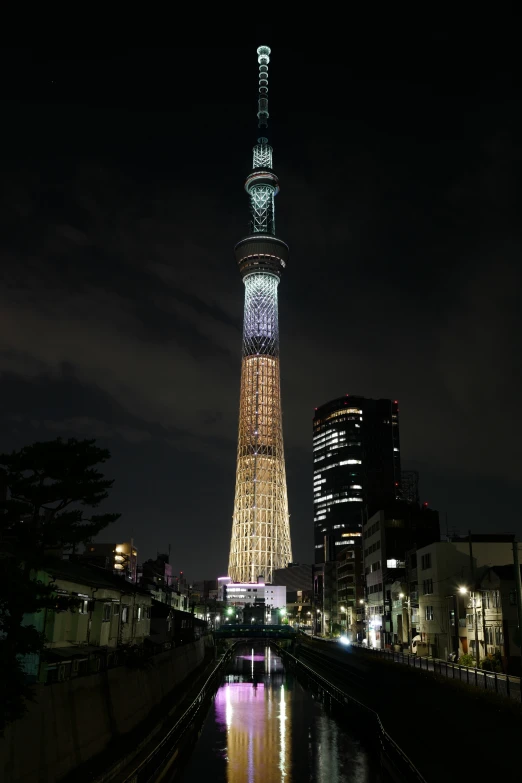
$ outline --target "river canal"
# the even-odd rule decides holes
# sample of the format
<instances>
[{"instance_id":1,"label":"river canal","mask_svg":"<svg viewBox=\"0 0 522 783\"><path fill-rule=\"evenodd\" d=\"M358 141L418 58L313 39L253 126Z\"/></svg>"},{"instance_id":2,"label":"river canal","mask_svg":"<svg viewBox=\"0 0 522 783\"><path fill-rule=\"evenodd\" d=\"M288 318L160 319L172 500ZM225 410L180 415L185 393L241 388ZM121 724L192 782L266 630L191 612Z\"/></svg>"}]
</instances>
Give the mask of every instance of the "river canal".
<instances>
[{"instance_id":1,"label":"river canal","mask_svg":"<svg viewBox=\"0 0 522 783\"><path fill-rule=\"evenodd\" d=\"M280 657L268 646L238 647L215 696L190 757L175 778L176 783L197 783L202 780L217 783L347 783L381 783L379 767L370 750L337 718L333 716L320 696L303 687L293 673L284 670Z\"/></svg>"}]
</instances>

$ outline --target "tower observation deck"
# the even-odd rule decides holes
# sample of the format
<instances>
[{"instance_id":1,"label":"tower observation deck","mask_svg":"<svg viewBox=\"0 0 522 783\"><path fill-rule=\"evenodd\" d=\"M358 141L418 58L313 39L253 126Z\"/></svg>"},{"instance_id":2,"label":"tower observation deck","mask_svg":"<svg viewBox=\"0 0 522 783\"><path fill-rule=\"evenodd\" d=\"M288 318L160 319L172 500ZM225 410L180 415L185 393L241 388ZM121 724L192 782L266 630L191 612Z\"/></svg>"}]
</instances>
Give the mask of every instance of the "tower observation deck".
<instances>
[{"instance_id":1,"label":"tower observation deck","mask_svg":"<svg viewBox=\"0 0 522 783\"><path fill-rule=\"evenodd\" d=\"M279 181L272 168L273 151L263 130L258 130L260 135L253 149L253 167L244 184L250 201L251 218L250 233L235 245L235 255L245 287L243 342L236 482L228 576L239 582L256 582L259 576L271 583L273 570L285 567L292 561L282 426L279 355L278 305L277 296L279 281L288 257L288 246L275 235L275 197L279 190ZM268 68L271 50L264 46L257 49L259 67L258 128L263 129L268 127Z\"/></svg>"}]
</instances>

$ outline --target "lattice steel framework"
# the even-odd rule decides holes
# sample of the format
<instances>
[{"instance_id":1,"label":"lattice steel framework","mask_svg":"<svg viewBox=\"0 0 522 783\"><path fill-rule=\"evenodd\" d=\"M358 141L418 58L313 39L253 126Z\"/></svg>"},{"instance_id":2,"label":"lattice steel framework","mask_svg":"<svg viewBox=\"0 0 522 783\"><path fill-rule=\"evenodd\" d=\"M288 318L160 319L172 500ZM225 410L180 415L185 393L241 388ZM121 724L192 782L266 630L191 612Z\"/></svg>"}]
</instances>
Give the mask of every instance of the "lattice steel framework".
<instances>
[{"instance_id":1,"label":"lattice steel framework","mask_svg":"<svg viewBox=\"0 0 522 783\"><path fill-rule=\"evenodd\" d=\"M279 189L278 180L272 170L273 150L264 136L259 138L253 150L253 169L244 186L250 198L251 220L251 234L239 242L234 250L245 285L245 300L236 484L229 566L229 575L234 581L255 582L260 575L270 583L273 569L285 567L292 560L283 441L280 383L277 291L280 277L288 256L288 246L275 236L274 198ZM269 47L258 47L259 73L258 126L265 127L268 123L268 67L270 51Z\"/></svg>"}]
</instances>

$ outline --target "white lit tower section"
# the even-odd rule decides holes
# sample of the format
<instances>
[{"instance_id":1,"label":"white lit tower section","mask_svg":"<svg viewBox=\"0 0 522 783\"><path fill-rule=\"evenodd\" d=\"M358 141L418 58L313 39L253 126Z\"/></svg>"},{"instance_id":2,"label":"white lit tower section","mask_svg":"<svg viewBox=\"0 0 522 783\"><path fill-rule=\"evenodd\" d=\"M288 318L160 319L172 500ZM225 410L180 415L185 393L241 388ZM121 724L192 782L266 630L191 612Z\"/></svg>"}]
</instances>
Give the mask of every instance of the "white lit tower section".
<instances>
[{"instance_id":1,"label":"white lit tower section","mask_svg":"<svg viewBox=\"0 0 522 783\"><path fill-rule=\"evenodd\" d=\"M267 582L271 582L274 569L286 567L292 560L283 441L280 381L278 315L277 293L280 277L288 257L288 246L275 236L274 196L279 192L279 182L272 168L273 151L265 136L261 135L253 149L253 168L246 180L245 189L250 199L251 221L249 234L235 246L235 255L245 287L244 323L236 483L228 575L236 582L256 582L260 576ZM267 46L257 49L259 68L258 127L266 128L268 124L268 69L270 50Z\"/></svg>"}]
</instances>

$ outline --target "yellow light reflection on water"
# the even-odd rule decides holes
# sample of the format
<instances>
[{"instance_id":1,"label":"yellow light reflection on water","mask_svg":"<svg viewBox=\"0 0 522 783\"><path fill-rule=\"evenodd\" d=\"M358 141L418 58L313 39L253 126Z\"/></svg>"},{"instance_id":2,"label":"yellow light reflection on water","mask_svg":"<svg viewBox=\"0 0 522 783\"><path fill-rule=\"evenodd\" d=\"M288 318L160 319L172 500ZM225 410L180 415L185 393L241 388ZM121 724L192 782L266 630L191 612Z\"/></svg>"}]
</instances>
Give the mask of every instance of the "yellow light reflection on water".
<instances>
[{"instance_id":1,"label":"yellow light reflection on water","mask_svg":"<svg viewBox=\"0 0 522 783\"><path fill-rule=\"evenodd\" d=\"M289 783L289 773L291 762L291 734L290 713L287 708L288 695L282 685L279 691L279 697L261 682L228 682L217 694L215 703L218 721L226 724L227 730L226 750L228 783ZM272 700L273 696L276 708L272 711Z\"/></svg>"},{"instance_id":2,"label":"yellow light reflection on water","mask_svg":"<svg viewBox=\"0 0 522 783\"><path fill-rule=\"evenodd\" d=\"M280 743L279 766L281 773L281 780L286 776L286 709L284 685L282 683L280 691L280 703L279 722L280 726L279 730L280 736Z\"/></svg>"}]
</instances>

